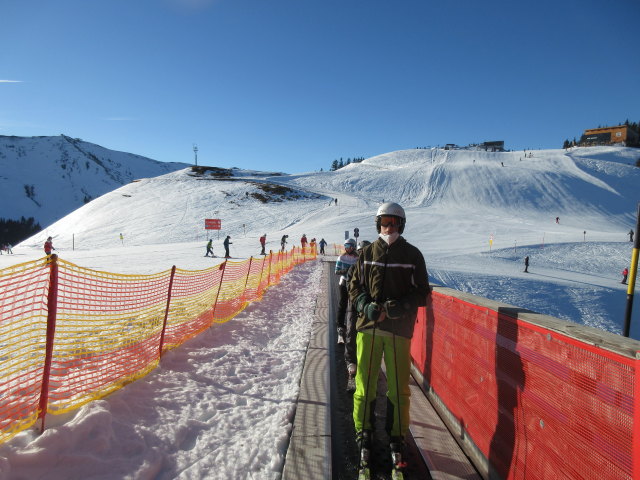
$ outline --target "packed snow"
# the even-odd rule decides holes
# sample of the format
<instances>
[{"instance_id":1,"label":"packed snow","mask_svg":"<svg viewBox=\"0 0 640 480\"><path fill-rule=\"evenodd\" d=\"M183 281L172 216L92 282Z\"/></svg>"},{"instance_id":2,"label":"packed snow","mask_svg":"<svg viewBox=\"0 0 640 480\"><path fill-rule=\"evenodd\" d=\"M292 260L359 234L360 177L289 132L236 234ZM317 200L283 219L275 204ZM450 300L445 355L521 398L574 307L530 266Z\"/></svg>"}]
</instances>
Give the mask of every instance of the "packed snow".
<instances>
[{"instance_id":1,"label":"packed snow","mask_svg":"<svg viewBox=\"0 0 640 480\"><path fill-rule=\"evenodd\" d=\"M96 199L14 248L14 255L0 255L0 268L42 256L42 243L50 234L61 258L89 268L124 273L154 273L176 266L186 269L203 269L223 261L204 257L207 237L214 239L214 253L221 256L224 236L232 235L231 256L242 259L260 253L259 236L268 233L267 249L278 250L282 234L289 234L289 246L298 245L301 234L339 244L358 227L361 239L373 240L376 236L373 218L379 203L392 200L402 204L408 215L404 236L423 251L432 282L619 334L625 312L626 290L620 271L630 263L632 246L627 232L635 227L640 169L635 166L640 150L620 147L594 147L577 149L495 153L467 150L422 149L392 152L331 172L288 175L230 169L225 175L197 174L187 169L131 183ZM258 301L227 323L218 325L167 354L154 372L102 400L91 403L68 417L47 416L48 428L41 437L34 429L19 434L0 448L0 479L132 478L137 479L200 478L279 479L294 415L296 395L321 273L321 261L298 266ZM635 306L630 336L640 339L640 308ZM222 231L204 231L204 218L221 218ZM524 272L524 256L530 256L529 274Z\"/></svg>"}]
</instances>

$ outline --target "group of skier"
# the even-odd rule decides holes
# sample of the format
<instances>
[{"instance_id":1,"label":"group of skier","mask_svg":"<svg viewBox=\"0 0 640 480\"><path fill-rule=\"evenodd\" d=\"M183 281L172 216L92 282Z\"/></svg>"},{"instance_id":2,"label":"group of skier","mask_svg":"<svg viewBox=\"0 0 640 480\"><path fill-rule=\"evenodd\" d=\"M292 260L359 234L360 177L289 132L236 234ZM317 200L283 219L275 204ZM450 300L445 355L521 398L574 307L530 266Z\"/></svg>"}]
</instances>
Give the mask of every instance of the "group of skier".
<instances>
[{"instance_id":1,"label":"group of skier","mask_svg":"<svg viewBox=\"0 0 640 480\"><path fill-rule=\"evenodd\" d=\"M225 254L224 258L231 258L230 253L230 246L233 242L229 241L231 240L231 236L229 235L228 234L223 242L223 246L225 250ZM206 246L206 250L205 257L208 257L211 253L211 255L214 259L216 256L213 251L212 246L212 239L209 239Z\"/></svg>"},{"instance_id":2,"label":"group of skier","mask_svg":"<svg viewBox=\"0 0 640 480\"><path fill-rule=\"evenodd\" d=\"M410 345L418 307L426 305L427 296L430 292L427 269L421 252L402 237L406 222L405 211L398 203L386 202L379 207L375 216L375 223L379 238L372 243L363 240L358 244L352 239L345 240L343 253L336 262L335 273L340 276L339 283L340 290L337 322L338 342L345 345L345 357L348 377L347 390L353 393L353 416L356 442L360 453L359 478L370 478L369 464L373 438L374 407L377 394L377 378L384 358L387 376L387 409L386 430L389 436L393 467L392 478L402 478L406 464L404 458L404 441L409 425L409 403Z\"/></svg>"},{"instance_id":3,"label":"group of skier","mask_svg":"<svg viewBox=\"0 0 640 480\"><path fill-rule=\"evenodd\" d=\"M320 253L324 256L327 243L323 237L318 244L315 237L308 241L306 234L303 234L300 240L301 247L303 251L315 251L318 245L320 248ZM260 247L261 247L260 255L266 255L267 234L263 233L259 238ZM225 251L225 258L231 258L230 253L231 236L227 235L223 243ZM209 239L206 245L206 250L205 257L212 256L210 257L217 258L213 251L213 240ZM288 241L289 235L285 235L282 236L280 244L281 246L281 251L285 252Z\"/></svg>"},{"instance_id":4,"label":"group of skier","mask_svg":"<svg viewBox=\"0 0 640 480\"><path fill-rule=\"evenodd\" d=\"M13 254L11 244L5 243L7 244L0 244L0 255L4 254L3 253L4 251L7 255L9 254Z\"/></svg>"}]
</instances>

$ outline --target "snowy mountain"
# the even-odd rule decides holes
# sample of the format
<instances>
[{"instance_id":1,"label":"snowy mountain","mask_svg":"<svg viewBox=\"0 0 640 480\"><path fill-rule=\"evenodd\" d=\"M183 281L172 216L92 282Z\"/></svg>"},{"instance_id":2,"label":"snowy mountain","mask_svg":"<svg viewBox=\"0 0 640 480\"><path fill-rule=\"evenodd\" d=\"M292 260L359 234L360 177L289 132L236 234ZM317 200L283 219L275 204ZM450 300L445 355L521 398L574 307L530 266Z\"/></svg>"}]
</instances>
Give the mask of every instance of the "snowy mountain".
<instances>
[{"instance_id":1,"label":"snowy mountain","mask_svg":"<svg viewBox=\"0 0 640 480\"><path fill-rule=\"evenodd\" d=\"M110 150L91 143L61 135L54 137L28 137L0 136L0 218L17 220L21 217L33 217L43 227L61 218L89 201L141 177L153 177L185 167L185 163L165 163L152 160L138 155Z\"/></svg>"}]
</instances>

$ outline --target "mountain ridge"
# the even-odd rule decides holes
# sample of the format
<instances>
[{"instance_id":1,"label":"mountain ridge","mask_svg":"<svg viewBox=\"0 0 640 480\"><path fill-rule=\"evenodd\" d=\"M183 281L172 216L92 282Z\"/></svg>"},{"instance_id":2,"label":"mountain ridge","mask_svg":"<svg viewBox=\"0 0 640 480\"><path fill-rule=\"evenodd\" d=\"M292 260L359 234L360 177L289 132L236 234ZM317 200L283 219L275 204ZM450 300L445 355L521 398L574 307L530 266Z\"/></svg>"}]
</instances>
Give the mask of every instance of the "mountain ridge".
<instances>
[{"instance_id":1,"label":"mountain ridge","mask_svg":"<svg viewBox=\"0 0 640 480\"><path fill-rule=\"evenodd\" d=\"M44 227L65 216L89 201L130 182L137 178L160 175L185 167L189 164L176 162L170 163L161 162L138 155L125 152L120 152L64 135L32 137L0 136L0 214L0 218L17 220L21 217L32 217Z\"/></svg>"}]
</instances>

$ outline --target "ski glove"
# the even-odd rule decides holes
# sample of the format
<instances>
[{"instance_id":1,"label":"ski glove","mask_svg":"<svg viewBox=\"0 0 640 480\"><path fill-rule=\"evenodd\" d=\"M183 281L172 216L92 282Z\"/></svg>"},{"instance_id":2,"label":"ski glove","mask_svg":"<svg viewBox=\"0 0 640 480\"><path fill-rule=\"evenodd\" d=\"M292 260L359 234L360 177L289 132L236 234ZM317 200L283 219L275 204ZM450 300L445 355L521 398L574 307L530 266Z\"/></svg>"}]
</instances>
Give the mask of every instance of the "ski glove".
<instances>
[{"instance_id":1,"label":"ski glove","mask_svg":"<svg viewBox=\"0 0 640 480\"><path fill-rule=\"evenodd\" d=\"M375 323L381 322L385 317L385 312L383 306L380 305L374 302L369 302L364 307L364 314L367 319Z\"/></svg>"},{"instance_id":2,"label":"ski glove","mask_svg":"<svg viewBox=\"0 0 640 480\"><path fill-rule=\"evenodd\" d=\"M358 313L363 313L365 307L371 300L370 296L366 293L360 293L356 298L354 304L355 308Z\"/></svg>"},{"instance_id":3,"label":"ski glove","mask_svg":"<svg viewBox=\"0 0 640 480\"><path fill-rule=\"evenodd\" d=\"M384 304L384 309L386 313L389 318L396 319L401 317L405 314L410 312L413 308L413 302L406 298L398 300L387 300Z\"/></svg>"}]
</instances>

